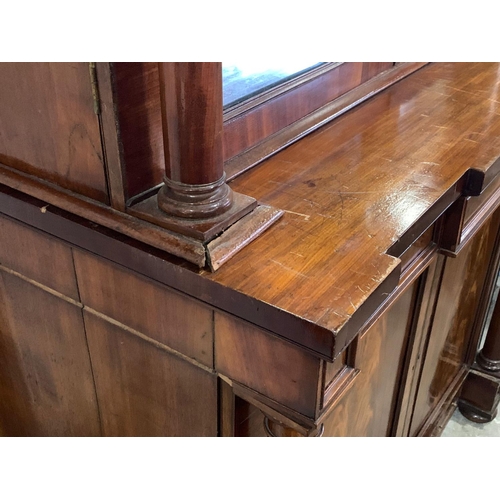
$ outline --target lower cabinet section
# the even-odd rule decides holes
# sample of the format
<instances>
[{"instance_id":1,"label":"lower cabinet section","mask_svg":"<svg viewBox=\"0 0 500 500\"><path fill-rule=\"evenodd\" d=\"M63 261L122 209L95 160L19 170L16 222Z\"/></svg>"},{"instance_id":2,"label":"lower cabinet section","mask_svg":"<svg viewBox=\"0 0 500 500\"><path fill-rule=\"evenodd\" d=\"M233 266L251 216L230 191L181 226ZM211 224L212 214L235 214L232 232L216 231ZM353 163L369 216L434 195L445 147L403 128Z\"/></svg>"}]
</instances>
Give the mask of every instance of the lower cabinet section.
<instances>
[{"instance_id":1,"label":"lower cabinet section","mask_svg":"<svg viewBox=\"0 0 500 500\"><path fill-rule=\"evenodd\" d=\"M409 436L434 434L451 406L472 363L493 280L498 270L500 211L496 210L454 257L439 255L430 231L407 260L399 285L360 330L354 341L332 362L256 326L81 249L77 249L25 225L0 217L2 241L12 241L11 250L2 247L0 262L0 436L292 436ZM46 262L50 273L19 258L26 240L37 245L37 262Z\"/></svg>"}]
</instances>

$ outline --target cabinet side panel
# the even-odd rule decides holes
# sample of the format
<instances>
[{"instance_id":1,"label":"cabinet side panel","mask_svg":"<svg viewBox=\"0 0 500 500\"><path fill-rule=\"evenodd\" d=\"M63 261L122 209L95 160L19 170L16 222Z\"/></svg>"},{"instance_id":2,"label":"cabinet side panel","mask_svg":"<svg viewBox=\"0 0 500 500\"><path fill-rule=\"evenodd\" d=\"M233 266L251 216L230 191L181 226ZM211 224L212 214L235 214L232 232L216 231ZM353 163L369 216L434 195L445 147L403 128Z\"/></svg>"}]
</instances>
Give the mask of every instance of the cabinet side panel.
<instances>
[{"instance_id":1,"label":"cabinet side panel","mask_svg":"<svg viewBox=\"0 0 500 500\"><path fill-rule=\"evenodd\" d=\"M217 395L216 376L175 356L121 328L85 311L84 315L95 378L104 436L217 436Z\"/></svg>"},{"instance_id":2,"label":"cabinet side panel","mask_svg":"<svg viewBox=\"0 0 500 500\"><path fill-rule=\"evenodd\" d=\"M58 240L11 219L0 216L0 264L78 301L79 297L71 251L70 247Z\"/></svg>"},{"instance_id":3,"label":"cabinet side panel","mask_svg":"<svg viewBox=\"0 0 500 500\"><path fill-rule=\"evenodd\" d=\"M98 118L94 111L91 81L88 63L2 63L0 67L0 163L47 180L68 189L103 202L107 202L107 191Z\"/></svg>"},{"instance_id":4,"label":"cabinet side panel","mask_svg":"<svg viewBox=\"0 0 500 500\"><path fill-rule=\"evenodd\" d=\"M11 274L0 271L0 428L5 436L96 436L100 434L99 420L89 356L86 343L81 308L41 289Z\"/></svg>"}]
</instances>

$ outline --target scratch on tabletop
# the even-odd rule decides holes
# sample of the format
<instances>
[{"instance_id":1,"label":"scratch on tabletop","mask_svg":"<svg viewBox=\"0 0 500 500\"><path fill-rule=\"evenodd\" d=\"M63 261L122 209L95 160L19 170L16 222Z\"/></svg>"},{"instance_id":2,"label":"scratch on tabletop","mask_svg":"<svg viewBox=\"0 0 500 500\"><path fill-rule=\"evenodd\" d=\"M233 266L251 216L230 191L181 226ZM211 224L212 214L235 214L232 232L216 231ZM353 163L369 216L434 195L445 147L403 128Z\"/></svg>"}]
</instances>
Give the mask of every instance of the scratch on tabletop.
<instances>
[{"instance_id":1,"label":"scratch on tabletop","mask_svg":"<svg viewBox=\"0 0 500 500\"><path fill-rule=\"evenodd\" d=\"M310 215L308 215L291 211L283 209L284 212L290 213L302 217L307 221L311 220L310 219Z\"/></svg>"},{"instance_id":2,"label":"scratch on tabletop","mask_svg":"<svg viewBox=\"0 0 500 500\"><path fill-rule=\"evenodd\" d=\"M269 259L273 262L283 268L287 270L291 271L296 274L305 278L308 278L308 276L295 270L295 269L289 267L273 259Z\"/></svg>"}]
</instances>

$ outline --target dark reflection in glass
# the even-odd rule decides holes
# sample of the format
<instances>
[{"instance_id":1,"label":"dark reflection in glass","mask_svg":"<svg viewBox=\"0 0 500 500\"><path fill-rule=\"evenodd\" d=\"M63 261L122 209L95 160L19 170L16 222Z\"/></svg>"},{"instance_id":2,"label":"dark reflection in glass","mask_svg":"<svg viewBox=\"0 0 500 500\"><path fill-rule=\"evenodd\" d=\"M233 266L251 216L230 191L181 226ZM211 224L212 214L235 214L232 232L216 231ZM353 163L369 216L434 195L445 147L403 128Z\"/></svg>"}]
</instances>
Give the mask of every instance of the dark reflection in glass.
<instances>
[{"instance_id":1,"label":"dark reflection in glass","mask_svg":"<svg viewBox=\"0 0 500 500\"><path fill-rule=\"evenodd\" d=\"M224 108L228 107L243 101L260 93L325 63L319 62L307 62L279 63L273 64L258 62L251 62L249 63L222 63L223 79L223 102Z\"/></svg>"}]
</instances>

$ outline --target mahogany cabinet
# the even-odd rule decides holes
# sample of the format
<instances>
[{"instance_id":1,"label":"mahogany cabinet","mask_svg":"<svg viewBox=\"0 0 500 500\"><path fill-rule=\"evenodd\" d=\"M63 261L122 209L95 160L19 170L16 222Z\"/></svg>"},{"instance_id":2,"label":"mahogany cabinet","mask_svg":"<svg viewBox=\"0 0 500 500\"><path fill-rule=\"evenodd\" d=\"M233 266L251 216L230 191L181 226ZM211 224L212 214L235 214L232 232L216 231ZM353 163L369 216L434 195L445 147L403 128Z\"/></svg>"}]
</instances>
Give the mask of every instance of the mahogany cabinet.
<instances>
[{"instance_id":1,"label":"mahogany cabinet","mask_svg":"<svg viewBox=\"0 0 500 500\"><path fill-rule=\"evenodd\" d=\"M0 64L0 425L0 436L439 436L476 367L475 358L500 263L500 102L497 64L383 64L340 66L330 76L335 87L309 100L304 92L327 80L310 80L264 101L222 114L216 68L150 63ZM306 112L280 124L271 117L281 98L293 107L292 93ZM175 88L180 81L191 89L192 103L183 107ZM212 104L198 107L205 97Z\"/></svg>"}]
</instances>

